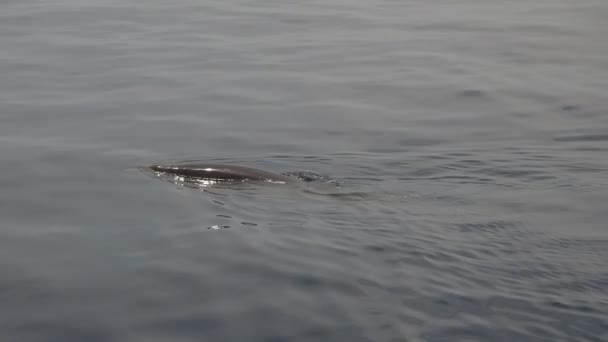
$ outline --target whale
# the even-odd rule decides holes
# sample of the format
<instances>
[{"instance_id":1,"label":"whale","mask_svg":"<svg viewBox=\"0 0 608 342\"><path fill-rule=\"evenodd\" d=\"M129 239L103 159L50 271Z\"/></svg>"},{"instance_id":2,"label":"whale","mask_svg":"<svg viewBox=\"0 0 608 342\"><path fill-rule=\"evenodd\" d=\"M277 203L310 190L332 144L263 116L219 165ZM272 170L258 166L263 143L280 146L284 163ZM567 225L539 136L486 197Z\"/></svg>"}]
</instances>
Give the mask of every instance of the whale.
<instances>
[{"instance_id":1,"label":"whale","mask_svg":"<svg viewBox=\"0 0 608 342\"><path fill-rule=\"evenodd\" d=\"M192 179L216 182L234 182L259 181L277 183L284 183L293 182L293 178L282 174L278 174L255 168L243 166L227 164L203 163L197 163L156 164L149 166L150 170L158 174L172 175Z\"/></svg>"}]
</instances>

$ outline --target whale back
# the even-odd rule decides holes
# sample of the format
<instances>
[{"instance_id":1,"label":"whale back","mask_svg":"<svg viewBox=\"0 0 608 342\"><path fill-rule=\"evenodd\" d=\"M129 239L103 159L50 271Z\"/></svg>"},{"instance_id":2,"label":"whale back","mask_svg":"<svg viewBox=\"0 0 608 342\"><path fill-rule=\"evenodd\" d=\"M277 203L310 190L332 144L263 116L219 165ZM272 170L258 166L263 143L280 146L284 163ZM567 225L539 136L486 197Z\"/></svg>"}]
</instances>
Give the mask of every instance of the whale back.
<instances>
[{"instance_id":1,"label":"whale back","mask_svg":"<svg viewBox=\"0 0 608 342\"><path fill-rule=\"evenodd\" d=\"M249 180L254 181L285 182L292 180L288 177L283 175L277 174L254 168L242 166L226 164L196 163L182 163L178 164L162 164L149 166L153 172L168 174L190 178L197 179L226 182L235 181L245 181Z\"/></svg>"}]
</instances>

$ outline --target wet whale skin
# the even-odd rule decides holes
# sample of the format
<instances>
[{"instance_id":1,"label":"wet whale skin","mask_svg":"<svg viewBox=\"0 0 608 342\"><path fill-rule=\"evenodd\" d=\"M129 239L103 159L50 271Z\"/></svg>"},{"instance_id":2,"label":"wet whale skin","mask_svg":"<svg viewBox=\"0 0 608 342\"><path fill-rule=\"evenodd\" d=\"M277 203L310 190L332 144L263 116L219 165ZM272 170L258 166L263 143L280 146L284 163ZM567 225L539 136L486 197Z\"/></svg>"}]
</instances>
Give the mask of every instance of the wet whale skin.
<instances>
[{"instance_id":1,"label":"wet whale skin","mask_svg":"<svg viewBox=\"0 0 608 342\"><path fill-rule=\"evenodd\" d=\"M149 166L153 172L160 172L184 177L222 181L244 181L248 180L286 182L291 180L289 177L254 168L242 166L226 164L190 163L183 164L161 164Z\"/></svg>"}]
</instances>

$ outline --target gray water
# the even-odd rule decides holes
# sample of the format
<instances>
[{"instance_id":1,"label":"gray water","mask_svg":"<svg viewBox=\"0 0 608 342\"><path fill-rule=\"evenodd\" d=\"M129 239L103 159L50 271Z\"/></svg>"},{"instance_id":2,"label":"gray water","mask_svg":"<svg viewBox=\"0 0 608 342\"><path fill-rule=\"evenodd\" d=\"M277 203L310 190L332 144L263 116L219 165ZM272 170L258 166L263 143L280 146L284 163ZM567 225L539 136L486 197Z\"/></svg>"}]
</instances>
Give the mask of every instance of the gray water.
<instances>
[{"instance_id":1,"label":"gray water","mask_svg":"<svg viewBox=\"0 0 608 342\"><path fill-rule=\"evenodd\" d=\"M608 338L608 4L605 0L269 1L158 1L4 0L0 6L0 341L604 341ZM246 165L274 172L305 171L325 175L339 183L298 186L255 185L196 190L156 179L137 168L154 163L192 159Z\"/></svg>"}]
</instances>

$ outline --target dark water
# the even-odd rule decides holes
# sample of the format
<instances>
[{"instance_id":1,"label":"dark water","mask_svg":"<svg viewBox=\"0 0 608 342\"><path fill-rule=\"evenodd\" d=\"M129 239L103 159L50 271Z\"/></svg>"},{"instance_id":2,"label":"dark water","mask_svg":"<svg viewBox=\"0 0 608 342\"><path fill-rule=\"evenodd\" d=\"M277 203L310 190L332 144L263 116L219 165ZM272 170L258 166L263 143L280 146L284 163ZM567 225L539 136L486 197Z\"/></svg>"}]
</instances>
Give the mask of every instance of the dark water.
<instances>
[{"instance_id":1,"label":"dark water","mask_svg":"<svg viewBox=\"0 0 608 342\"><path fill-rule=\"evenodd\" d=\"M603 0L305 1L2 1L0 16L0 341L607 341L608 335L608 2ZM274 172L305 171L332 177L341 187L246 186L202 192L154 179L136 168L151 163L187 159L204 159L258 167Z\"/></svg>"}]
</instances>

